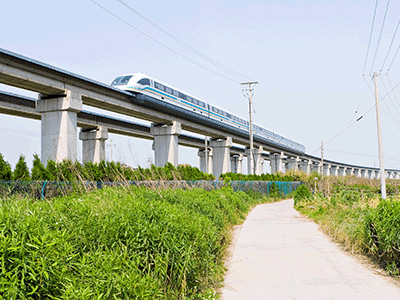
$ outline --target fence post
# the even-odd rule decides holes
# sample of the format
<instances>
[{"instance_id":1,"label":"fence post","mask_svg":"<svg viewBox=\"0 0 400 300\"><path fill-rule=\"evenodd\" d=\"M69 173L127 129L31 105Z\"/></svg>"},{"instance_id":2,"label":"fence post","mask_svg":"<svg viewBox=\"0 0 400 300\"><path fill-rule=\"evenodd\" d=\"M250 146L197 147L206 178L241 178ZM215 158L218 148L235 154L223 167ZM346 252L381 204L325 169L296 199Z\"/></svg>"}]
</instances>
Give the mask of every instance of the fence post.
<instances>
[{"instance_id":1,"label":"fence post","mask_svg":"<svg viewBox=\"0 0 400 300\"><path fill-rule=\"evenodd\" d=\"M41 197L43 201L44 199L44 190L47 183L47 180L46 180L43 185L42 188L41 193Z\"/></svg>"}]
</instances>

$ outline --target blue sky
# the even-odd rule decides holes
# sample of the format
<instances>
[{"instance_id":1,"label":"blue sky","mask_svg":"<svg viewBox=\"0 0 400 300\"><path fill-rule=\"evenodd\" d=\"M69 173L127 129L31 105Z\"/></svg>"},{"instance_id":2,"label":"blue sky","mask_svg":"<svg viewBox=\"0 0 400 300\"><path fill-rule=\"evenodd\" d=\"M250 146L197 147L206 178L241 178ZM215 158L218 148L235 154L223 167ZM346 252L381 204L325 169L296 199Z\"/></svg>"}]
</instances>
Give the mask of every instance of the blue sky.
<instances>
[{"instance_id":1,"label":"blue sky","mask_svg":"<svg viewBox=\"0 0 400 300\"><path fill-rule=\"evenodd\" d=\"M358 122L332 141L328 142L374 105L374 98L362 77L375 3L373 0L345 1L218 1L143 1L123 0L129 5L163 28L202 53L237 72L260 82L254 93L255 123L305 144L308 154L320 155L318 149L323 139L325 146L325 158L368 166L378 166L378 155L375 113L373 109ZM1 42L0 47L108 84L119 74L139 71L150 75L237 114L247 118L247 103L237 82L227 80L186 60L144 36L100 8L89 0L72 0L67 2L0 0L0 26ZM40 122L0 115L0 151L14 166L21 152L31 161L33 153L40 153ZM382 125L386 168L400 168L399 142L400 130L400 87L396 96L386 97L382 106ZM217 72L222 72L185 49L152 27L116 1L95 0L100 4L134 26L183 55ZM152 157L151 142L111 135L107 150L108 157L113 146L113 160L120 160L132 165L146 165ZM400 1L391 1L375 62L372 71L379 71L389 47L400 13ZM367 76L370 71L383 19L386 2L380 1L366 69ZM383 72L381 77L387 88L400 82L400 54L387 77ZM179 163L199 164L196 150L181 147ZM392 54L400 43L400 33L394 41ZM0 90L17 91L1 84ZM381 94L387 94L380 79ZM35 93L18 92L36 97Z\"/></svg>"}]
</instances>

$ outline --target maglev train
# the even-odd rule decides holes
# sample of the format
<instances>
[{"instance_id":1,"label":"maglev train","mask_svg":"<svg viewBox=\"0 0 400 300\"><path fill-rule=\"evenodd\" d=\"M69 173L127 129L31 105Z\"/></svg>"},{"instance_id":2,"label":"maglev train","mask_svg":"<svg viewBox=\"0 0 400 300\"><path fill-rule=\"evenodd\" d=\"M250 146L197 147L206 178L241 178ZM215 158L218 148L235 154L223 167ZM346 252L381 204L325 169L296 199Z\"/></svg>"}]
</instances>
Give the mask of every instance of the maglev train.
<instances>
[{"instance_id":1,"label":"maglev train","mask_svg":"<svg viewBox=\"0 0 400 300\"><path fill-rule=\"evenodd\" d=\"M111 82L111 86L127 91L131 92L144 94L172 104L219 121L230 124L230 125L248 132L249 130L249 122L242 118L226 111L218 107L180 90L170 85L164 83L156 79L141 73L132 73L119 76ZM253 134L261 137L269 141L273 144L305 154L305 146L253 123Z\"/></svg>"}]
</instances>

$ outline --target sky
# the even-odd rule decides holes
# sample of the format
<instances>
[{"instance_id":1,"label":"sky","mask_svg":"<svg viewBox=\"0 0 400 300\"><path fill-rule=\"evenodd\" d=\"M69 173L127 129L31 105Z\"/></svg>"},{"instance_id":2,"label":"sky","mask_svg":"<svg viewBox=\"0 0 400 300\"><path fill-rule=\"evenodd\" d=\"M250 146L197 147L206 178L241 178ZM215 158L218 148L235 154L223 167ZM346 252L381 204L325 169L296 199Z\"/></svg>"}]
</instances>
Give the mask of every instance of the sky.
<instances>
[{"instance_id":1,"label":"sky","mask_svg":"<svg viewBox=\"0 0 400 300\"><path fill-rule=\"evenodd\" d=\"M0 0L0 47L92 79L108 84L121 73L142 72L243 117L248 119L248 102L243 95L239 81L258 80L253 99L255 123L305 145L308 154L320 156L321 140L324 144L324 159L372 167L379 167L376 121L374 102L372 72L382 73L378 76L378 87L381 97L381 113L385 167L400 169L400 86L387 96L384 95L400 82L400 52L387 72L400 43L400 30L392 40L400 15L400 0L391 0L385 17L386 1L378 1L373 29L371 33L376 0L331 1L295 0L270 1L266 0L143 1L123 0L129 7L199 52L241 75L237 78L196 55L155 28L117 0L84 0L56 1L44 0L34 1ZM0 114L0 151L14 168L20 154L25 155L29 163L34 153L40 154L40 122ZM106 144L107 158L124 162L133 166L146 166L154 160L151 142L111 134ZM196 149L179 147L179 163L199 166ZM37 94L0 85L0 90L36 97ZM82 145L78 143L78 160L82 157ZM145 122L124 117L141 123ZM269 171L266 163L264 170Z\"/></svg>"}]
</instances>

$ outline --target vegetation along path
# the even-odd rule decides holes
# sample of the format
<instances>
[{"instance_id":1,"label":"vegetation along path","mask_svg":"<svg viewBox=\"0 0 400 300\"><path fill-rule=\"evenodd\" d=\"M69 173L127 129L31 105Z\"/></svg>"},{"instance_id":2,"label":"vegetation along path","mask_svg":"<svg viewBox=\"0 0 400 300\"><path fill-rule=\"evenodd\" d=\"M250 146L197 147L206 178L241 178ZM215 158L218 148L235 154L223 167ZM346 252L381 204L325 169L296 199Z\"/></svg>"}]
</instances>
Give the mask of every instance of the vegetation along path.
<instances>
[{"instance_id":1,"label":"vegetation along path","mask_svg":"<svg viewBox=\"0 0 400 300\"><path fill-rule=\"evenodd\" d=\"M390 280L374 272L371 267L367 266L343 251L325 235L318 230L318 225L300 215L293 207L293 200L288 200L277 203L258 205L251 212L241 228L237 230L234 242L231 249L231 256L227 263L228 270L225 280L225 286L222 291L222 299L228 300L241 299L348 299L400 299L400 286Z\"/></svg>"}]
</instances>

